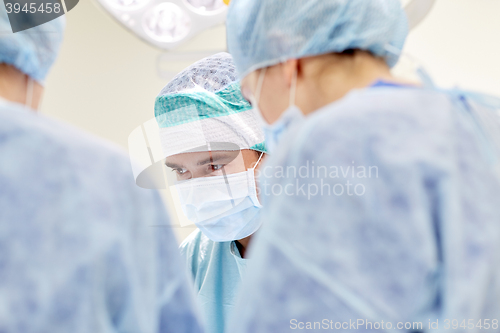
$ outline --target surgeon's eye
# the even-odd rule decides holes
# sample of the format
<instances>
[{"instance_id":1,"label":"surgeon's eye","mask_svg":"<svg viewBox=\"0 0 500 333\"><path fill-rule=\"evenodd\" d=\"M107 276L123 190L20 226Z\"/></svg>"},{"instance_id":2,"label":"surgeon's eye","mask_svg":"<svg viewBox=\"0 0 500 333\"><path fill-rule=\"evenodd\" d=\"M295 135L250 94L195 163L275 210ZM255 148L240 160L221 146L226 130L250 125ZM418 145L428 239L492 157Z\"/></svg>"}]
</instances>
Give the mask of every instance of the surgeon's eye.
<instances>
[{"instance_id":1,"label":"surgeon's eye","mask_svg":"<svg viewBox=\"0 0 500 333\"><path fill-rule=\"evenodd\" d=\"M212 164L210 165L209 166L209 167L212 172L220 170L226 165L224 164L218 164L216 165Z\"/></svg>"},{"instance_id":2,"label":"surgeon's eye","mask_svg":"<svg viewBox=\"0 0 500 333\"><path fill-rule=\"evenodd\" d=\"M186 174L188 171L187 169L181 168L174 168L176 169L171 169L179 175L181 176Z\"/></svg>"}]
</instances>

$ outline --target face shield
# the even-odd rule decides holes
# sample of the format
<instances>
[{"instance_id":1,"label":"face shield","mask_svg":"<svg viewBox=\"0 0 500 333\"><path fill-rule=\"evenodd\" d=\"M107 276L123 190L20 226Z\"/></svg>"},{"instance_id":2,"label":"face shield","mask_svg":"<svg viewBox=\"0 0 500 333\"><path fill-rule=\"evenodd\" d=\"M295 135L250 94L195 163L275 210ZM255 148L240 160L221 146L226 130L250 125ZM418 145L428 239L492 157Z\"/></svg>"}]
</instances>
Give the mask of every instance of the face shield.
<instances>
[{"instance_id":1,"label":"face shield","mask_svg":"<svg viewBox=\"0 0 500 333\"><path fill-rule=\"evenodd\" d=\"M195 122L196 132L201 135L184 136L192 147L184 150L179 150L179 142L160 139L165 135L158 126L156 119L152 119L133 131L129 137L129 151L136 183L141 188L165 190L181 227L196 225L213 241L226 241L245 238L256 231L260 226L257 219L261 206L257 195L258 191L254 169L260 163L263 153L252 149L244 149L235 143L211 141L203 135L203 122Z\"/></svg>"}]
</instances>

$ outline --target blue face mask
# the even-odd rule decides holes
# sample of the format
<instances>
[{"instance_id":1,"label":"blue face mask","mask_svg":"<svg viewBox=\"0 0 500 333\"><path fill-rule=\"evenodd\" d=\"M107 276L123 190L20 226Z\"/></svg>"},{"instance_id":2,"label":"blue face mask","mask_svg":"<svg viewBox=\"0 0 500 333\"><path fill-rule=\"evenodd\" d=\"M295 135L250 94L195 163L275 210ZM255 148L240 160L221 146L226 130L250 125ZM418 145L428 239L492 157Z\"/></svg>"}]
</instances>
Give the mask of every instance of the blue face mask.
<instances>
[{"instance_id":1,"label":"blue face mask","mask_svg":"<svg viewBox=\"0 0 500 333\"><path fill-rule=\"evenodd\" d=\"M260 123L264 133L267 151L271 153L275 150L285 133L292 127L298 124L300 124L305 117L303 113L295 104L296 85L297 79L297 73L294 74L290 95L290 105L273 124L269 124L264 118L259 108L259 101L263 83L266 72L266 67L261 71L256 90L256 96L252 103L256 112L258 120Z\"/></svg>"},{"instance_id":2,"label":"blue face mask","mask_svg":"<svg viewBox=\"0 0 500 333\"><path fill-rule=\"evenodd\" d=\"M181 204L183 212L190 221L194 222L203 234L212 240L218 242L223 242L243 239L255 233L260 227L259 213L261 206L257 196L257 190L254 172L255 167L244 172L220 176L198 178L181 182L175 185ZM260 163L260 157L256 164Z\"/></svg>"}]
</instances>

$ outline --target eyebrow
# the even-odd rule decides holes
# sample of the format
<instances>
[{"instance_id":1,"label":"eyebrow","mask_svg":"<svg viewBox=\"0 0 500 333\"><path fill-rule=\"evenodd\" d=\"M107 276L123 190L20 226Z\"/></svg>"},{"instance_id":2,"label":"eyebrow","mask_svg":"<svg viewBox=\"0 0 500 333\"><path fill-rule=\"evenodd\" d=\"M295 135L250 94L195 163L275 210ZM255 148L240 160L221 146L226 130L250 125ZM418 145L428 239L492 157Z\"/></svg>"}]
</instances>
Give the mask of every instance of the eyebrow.
<instances>
[{"instance_id":1,"label":"eyebrow","mask_svg":"<svg viewBox=\"0 0 500 333\"><path fill-rule=\"evenodd\" d=\"M198 162L197 165L200 166L221 161L222 160L227 160L228 163L232 161L234 159L233 157L233 153L231 152L223 152L225 153L217 152L211 152L211 156L205 159ZM182 169L183 167L184 166L175 163L169 162L165 162L165 165L170 168L175 169Z\"/></svg>"},{"instance_id":2,"label":"eyebrow","mask_svg":"<svg viewBox=\"0 0 500 333\"><path fill-rule=\"evenodd\" d=\"M182 169L183 167L174 163L165 162L165 164L166 166L171 168L174 169Z\"/></svg>"}]
</instances>

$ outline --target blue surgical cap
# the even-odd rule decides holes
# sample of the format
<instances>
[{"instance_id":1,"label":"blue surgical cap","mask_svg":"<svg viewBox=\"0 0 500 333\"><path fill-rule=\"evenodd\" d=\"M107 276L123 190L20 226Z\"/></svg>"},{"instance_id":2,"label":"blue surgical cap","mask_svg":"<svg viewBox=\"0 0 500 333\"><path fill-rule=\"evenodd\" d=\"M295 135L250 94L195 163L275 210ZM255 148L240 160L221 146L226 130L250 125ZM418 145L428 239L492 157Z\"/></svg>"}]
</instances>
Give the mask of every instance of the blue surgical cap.
<instances>
[{"instance_id":1,"label":"blue surgical cap","mask_svg":"<svg viewBox=\"0 0 500 333\"><path fill-rule=\"evenodd\" d=\"M389 66L394 66L398 60L397 50L402 50L408 31L407 17L399 0L253 0L232 0L228 14L227 25L228 48L234 59L240 78L243 78L253 71L289 60L330 53L339 53L353 49L360 49L385 58Z\"/></svg>"},{"instance_id":2,"label":"blue surgical cap","mask_svg":"<svg viewBox=\"0 0 500 333\"><path fill-rule=\"evenodd\" d=\"M236 70L231 55L227 53L219 53L212 56L202 59L184 70L162 89L155 102L155 115L160 131L161 144L165 156L170 156L195 149L214 142L231 143L242 149L250 149L262 152L266 152L263 133L258 120L256 112L242 95L240 85L237 79Z\"/></svg>"},{"instance_id":3,"label":"blue surgical cap","mask_svg":"<svg viewBox=\"0 0 500 333\"><path fill-rule=\"evenodd\" d=\"M63 34L65 23L64 17L60 17L42 25L23 31L13 33L7 13L3 3L0 7L0 63L5 63L11 65L40 83L43 83L51 67L55 61L63 38Z\"/></svg>"}]
</instances>

